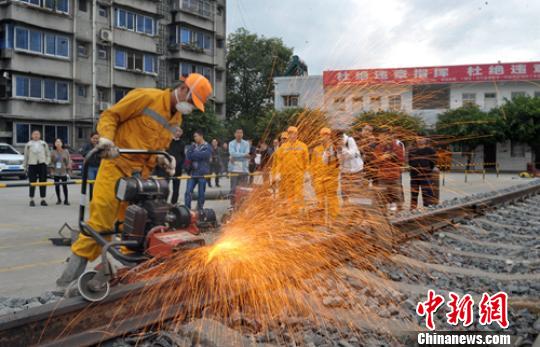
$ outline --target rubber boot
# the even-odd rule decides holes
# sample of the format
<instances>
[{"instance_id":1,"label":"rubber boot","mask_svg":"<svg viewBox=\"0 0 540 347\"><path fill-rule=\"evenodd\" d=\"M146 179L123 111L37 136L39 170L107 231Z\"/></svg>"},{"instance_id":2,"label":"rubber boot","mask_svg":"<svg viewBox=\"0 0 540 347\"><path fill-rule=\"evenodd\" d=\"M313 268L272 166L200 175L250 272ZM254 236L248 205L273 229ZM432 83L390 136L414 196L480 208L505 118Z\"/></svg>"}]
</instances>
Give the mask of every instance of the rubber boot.
<instances>
[{"instance_id":1,"label":"rubber boot","mask_svg":"<svg viewBox=\"0 0 540 347\"><path fill-rule=\"evenodd\" d=\"M86 267L88 260L75 254L71 254L67 263L67 265L62 274L56 281L57 286L61 289L65 289L70 283L78 279L79 277L84 271Z\"/></svg>"}]
</instances>

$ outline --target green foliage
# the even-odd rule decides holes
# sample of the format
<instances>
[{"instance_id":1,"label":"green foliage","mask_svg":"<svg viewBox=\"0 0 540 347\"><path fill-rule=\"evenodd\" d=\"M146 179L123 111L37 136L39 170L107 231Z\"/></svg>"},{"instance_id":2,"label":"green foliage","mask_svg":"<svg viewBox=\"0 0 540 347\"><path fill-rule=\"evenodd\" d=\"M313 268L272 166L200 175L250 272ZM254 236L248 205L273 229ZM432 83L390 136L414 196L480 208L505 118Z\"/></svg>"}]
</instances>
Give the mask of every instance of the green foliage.
<instances>
[{"instance_id":1,"label":"green foliage","mask_svg":"<svg viewBox=\"0 0 540 347\"><path fill-rule=\"evenodd\" d=\"M236 32L229 34L227 46L227 93L226 97L228 128L230 133L237 127L243 127L247 134L255 130L258 119L264 117L266 112L273 108L273 98L274 92L273 77L281 75L287 66L293 52L292 48L286 47L280 38L268 38L251 33L245 29L239 28Z\"/></svg>"},{"instance_id":2,"label":"green foliage","mask_svg":"<svg viewBox=\"0 0 540 347\"><path fill-rule=\"evenodd\" d=\"M439 116L436 126L437 134L444 135L452 142L460 143L467 147L469 151L473 151L478 145L492 143L496 143L504 138L504 132L499 114L496 112L487 113L480 110L478 106L474 105L470 105L446 111Z\"/></svg>"},{"instance_id":3,"label":"green foliage","mask_svg":"<svg viewBox=\"0 0 540 347\"><path fill-rule=\"evenodd\" d=\"M403 112L395 111L380 111L378 112L365 112L358 115L353 122L353 128L359 130L365 125L369 124L375 128L375 131L388 129L396 133L398 133L402 140L410 136L415 136L425 131L425 122L419 117L413 116Z\"/></svg>"},{"instance_id":4,"label":"green foliage","mask_svg":"<svg viewBox=\"0 0 540 347\"><path fill-rule=\"evenodd\" d=\"M182 128L184 132L183 138L187 141L191 141L193 138L193 133L197 130L202 130L206 141L209 142L214 138L222 140L227 139L226 135L227 135L223 121L217 117L213 108L208 106L207 105L206 112L195 111L191 114L183 117Z\"/></svg>"},{"instance_id":5,"label":"green foliage","mask_svg":"<svg viewBox=\"0 0 540 347\"><path fill-rule=\"evenodd\" d=\"M269 141L276 138L279 138L279 134L287 129L291 125L297 124L298 116L305 110L301 108L292 108L281 111L271 110L266 112L263 117L259 118L256 124L255 130L259 138Z\"/></svg>"},{"instance_id":6,"label":"green foliage","mask_svg":"<svg viewBox=\"0 0 540 347\"><path fill-rule=\"evenodd\" d=\"M504 133L508 139L524 143L526 143L533 148L540 149L540 98L536 97L532 98L527 96L521 96L510 100L506 100L506 103L497 109L494 109L491 113L500 118L504 128Z\"/></svg>"}]
</instances>

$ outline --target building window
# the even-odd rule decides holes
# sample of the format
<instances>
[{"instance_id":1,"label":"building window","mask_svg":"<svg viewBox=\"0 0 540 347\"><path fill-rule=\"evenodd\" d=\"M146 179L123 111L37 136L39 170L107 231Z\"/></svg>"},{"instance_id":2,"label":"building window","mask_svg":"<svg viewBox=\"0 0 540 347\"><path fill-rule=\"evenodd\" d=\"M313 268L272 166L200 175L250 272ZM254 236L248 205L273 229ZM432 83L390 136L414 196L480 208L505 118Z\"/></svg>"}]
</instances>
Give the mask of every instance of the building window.
<instances>
[{"instance_id":1,"label":"building window","mask_svg":"<svg viewBox=\"0 0 540 347\"><path fill-rule=\"evenodd\" d=\"M98 7L98 12L99 16L107 18L108 16L108 8L106 6L100 5Z\"/></svg>"},{"instance_id":2,"label":"building window","mask_svg":"<svg viewBox=\"0 0 540 347\"><path fill-rule=\"evenodd\" d=\"M77 48L78 56L81 57L88 57L89 55L88 49L88 45L83 43L78 43Z\"/></svg>"},{"instance_id":3,"label":"building window","mask_svg":"<svg viewBox=\"0 0 540 347\"><path fill-rule=\"evenodd\" d=\"M116 50L115 57L115 67L118 68L124 69L127 67L126 58L126 52L122 50Z\"/></svg>"},{"instance_id":4,"label":"building window","mask_svg":"<svg viewBox=\"0 0 540 347\"><path fill-rule=\"evenodd\" d=\"M413 109L420 110L448 109L450 105L450 89L449 85L443 84L445 85L413 85L412 89L413 105Z\"/></svg>"},{"instance_id":5,"label":"building window","mask_svg":"<svg viewBox=\"0 0 540 347\"><path fill-rule=\"evenodd\" d=\"M485 93L484 96L484 107L486 110L490 110L496 107L497 107L498 102L497 101L497 94L495 93Z\"/></svg>"},{"instance_id":6,"label":"building window","mask_svg":"<svg viewBox=\"0 0 540 347\"><path fill-rule=\"evenodd\" d=\"M107 60L108 58L108 48L104 46L98 45L97 44L98 58L98 59Z\"/></svg>"},{"instance_id":7,"label":"building window","mask_svg":"<svg viewBox=\"0 0 540 347\"><path fill-rule=\"evenodd\" d=\"M216 71L216 81L221 82L223 79L223 71Z\"/></svg>"},{"instance_id":8,"label":"building window","mask_svg":"<svg viewBox=\"0 0 540 347\"><path fill-rule=\"evenodd\" d=\"M37 124L21 123L15 123L15 139L16 143L21 145L26 143L30 140L31 132L36 130L40 131L43 135L44 141L50 144L54 143L56 138L60 138L64 144L69 144L69 134L68 127L64 125Z\"/></svg>"},{"instance_id":9,"label":"building window","mask_svg":"<svg viewBox=\"0 0 540 347\"><path fill-rule=\"evenodd\" d=\"M208 18L212 16L212 8L209 0L182 0L182 9L195 14Z\"/></svg>"},{"instance_id":10,"label":"building window","mask_svg":"<svg viewBox=\"0 0 540 347\"><path fill-rule=\"evenodd\" d=\"M223 115L223 111L224 107L223 103L216 103L215 106L215 110L216 114L221 115Z\"/></svg>"},{"instance_id":11,"label":"building window","mask_svg":"<svg viewBox=\"0 0 540 347\"><path fill-rule=\"evenodd\" d=\"M379 96L372 96L374 97L370 97L370 106L371 110L375 110L376 111L381 109L381 97Z\"/></svg>"},{"instance_id":12,"label":"building window","mask_svg":"<svg viewBox=\"0 0 540 347\"><path fill-rule=\"evenodd\" d=\"M216 43L217 48L221 48L220 49L224 48L224 39L218 39L217 38Z\"/></svg>"},{"instance_id":13,"label":"building window","mask_svg":"<svg viewBox=\"0 0 540 347\"><path fill-rule=\"evenodd\" d=\"M78 7L79 11L86 12L87 12L87 0L78 0Z\"/></svg>"},{"instance_id":14,"label":"building window","mask_svg":"<svg viewBox=\"0 0 540 347\"><path fill-rule=\"evenodd\" d=\"M512 100L519 97L524 97L526 96L526 92L522 91L517 91L515 92L511 92L511 98Z\"/></svg>"},{"instance_id":15,"label":"building window","mask_svg":"<svg viewBox=\"0 0 540 347\"><path fill-rule=\"evenodd\" d=\"M186 46L190 46L197 49L201 51L212 51L213 45L213 39L211 34L201 31L195 30L188 28L178 26L178 33L179 43Z\"/></svg>"},{"instance_id":16,"label":"building window","mask_svg":"<svg viewBox=\"0 0 540 347\"><path fill-rule=\"evenodd\" d=\"M185 77L192 73L197 73L201 74L210 80L212 80L212 68L202 65L195 64L183 62L184 63L180 63L180 66L179 71L181 72L181 76L179 77Z\"/></svg>"},{"instance_id":17,"label":"building window","mask_svg":"<svg viewBox=\"0 0 540 347\"><path fill-rule=\"evenodd\" d=\"M69 82L50 79L45 79L34 77L23 76L17 75L14 80L15 86L15 97L28 98L58 102L65 102L69 101L69 95L68 91L69 87Z\"/></svg>"},{"instance_id":18,"label":"building window","mask_svg":"<svg viewBox=\"0 0 540 347\"><path fill-rule=\"evenodd\" d=\"M129 51L121 49L116 49L115 62L115 67L120 69L124 69L149 73L155 74L157 71L157 56L150 54L144 54L139 52Z\"/></svg>"},{"instance_id":19,"label":"building window","mask_svg":"<svg viewBox=\"0 0 540 347\"><path fill-rule=\"evenodd\" d=\"M14 36L15 34L15 48L19 50L65 58L69 57L69 45L70 41L68 37L60 35L56 35L51 33L47 33L37 30L28 29L23 27L15 27Z\"/></svg>"},{"instance_id":20,"label":"building window","mask_svg":"<svg viewBox=\"0 0 540 347\"><path fill-rule=\"evenodd\" d=\"M389 109L393 111L397 111L401 109L401 96L399 95L395 95L393 96L389 96L388 99L389 105Z\"/></svg>"},{"instance_id":21,"label":"building window","mask_svg":"<svg viewBox=\"0 0 540 347\"><path fill-rule=\"evenodd\" d=\"M283 103L285 107L298 107L299 97L298 95L284 95L283 97L282 95L283 101Z\"/></svg>"},{"instance_id":22,"label":"building window","mask_svg":"<svg viewBox=\"0 0 540 347\"><path fill-rule=\"evenodd\" d=\"M127 88L115 88L114 91L115 99L115 103L119 102L131 89Z\"/></svg>"},{"instance_id":23,"label":"building window","mask_svg":"<svg viewBox=\"0 0 540 347\"><path fill-rule=\"evenodd\" d=\"M155 19L149 16L138 14L121 9L115 9L116 27L128 30L146 34L154 37L155 31Z\"/></svg>"},{"instance_id":24,"label":"building window","mask_svg":"<svg viewBox=\"0 0 540 347\"><path fill-rule=\"evenodd\" d=\"M49 10L67 14L69 14L69 0L19 0L19 1L34 5L35 6L48 9Z\"/></svg>"},{"instance_id":25,"label":"building window","mask_svg":"<svg viewBox=\"0 0 540 347\"><path fill-rule=\"evenodd\" d=\"M79 97L83 97L86 98L87 96L87 87L84 85L77 85L77 94Z\"/></svg>"},{"instance_id":26,"label":"building window","mask_svg":"<svg viewBox=\"0 0 540 347\"><path fill-rule=\"evenodd\" d=\"M475 106L476 104L476 94L474 93L463 93L462 96L462 106L464 107L471 106Z\"/></svg>"},{"instance_id":27,"label":"building window","mask_svg":"<svg viewBox=\"0 0 540 347\"><path fill-rule=\"evenodd\" d=\"M525 144L513 141L511 141L511 157L525 157Z\"/></svg>"}]
</instances>

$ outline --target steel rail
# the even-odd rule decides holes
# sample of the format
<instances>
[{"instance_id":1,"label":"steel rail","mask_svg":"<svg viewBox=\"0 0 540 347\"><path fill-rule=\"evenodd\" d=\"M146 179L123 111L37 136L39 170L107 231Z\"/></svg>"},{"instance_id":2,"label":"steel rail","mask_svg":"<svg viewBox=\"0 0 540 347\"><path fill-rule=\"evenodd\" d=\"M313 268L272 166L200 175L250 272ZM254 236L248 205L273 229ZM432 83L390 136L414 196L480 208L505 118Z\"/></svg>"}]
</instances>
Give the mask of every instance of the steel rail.
<instances>
[{"instance_id":1,"label":"steel rail","mask_svg":"<svg viewBox=\"0 0 540 347\"><path fill-rule=\"evenodd\" d=\"M110 295L99 303L89 303L80 297L68 299L0 317L0 346L88 346L100 343L142 328L158 324L178 316L186 309L181 294L173 301L156 296L154 301L143 300L152 286L159 286L163 288L176 284L189 274L181 274L174 277L156 279L150 282L123 285L112 288ZM390 221L395 230L396 243L419 235L418 230L433 231L452 223L461 218L477 215L496 206L525 198L540 193L540 183L510 192L473 200L460 204ZM335 239L330 235L324 242L331 244ZM146 303L143 309L139 306L142 301ZM201 303L201 309L203 305L208 303Z\"/></svg>"}]
</instances>

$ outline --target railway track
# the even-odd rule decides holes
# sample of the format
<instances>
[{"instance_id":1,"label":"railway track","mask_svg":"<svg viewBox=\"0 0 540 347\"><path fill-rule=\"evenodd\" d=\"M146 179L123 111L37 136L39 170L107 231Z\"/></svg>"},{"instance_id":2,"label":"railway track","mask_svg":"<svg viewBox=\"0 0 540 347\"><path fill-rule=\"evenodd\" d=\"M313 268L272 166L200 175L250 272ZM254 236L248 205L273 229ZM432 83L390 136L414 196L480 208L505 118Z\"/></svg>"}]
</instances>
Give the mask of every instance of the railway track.
<instances>
[{"instance_id":1,"label":"railway track","mask_svg":"<svg viewBox=\"0 0 540 347\"><path fill-rule=\"evenodd\" d=\"M528 310L532 314L540 308L536 290L531 282L540 283L540 260L538 240L540 236L539 198L540 182L503 192L496 192L469 199L462 203L396 219L390 222L395 230L397 254L392 257L392 264L379 264L381 273L387 273L386 277L355 268L354 264L343 265L337 269L350 285L348 289L332 288L332 284L319 290L321 304L327 308L328 319L348 325L355 321L353 330L367 332L366 342L378 338L392 345L393 328L412 329L412 325L388 324L382 329L367 323L365 319L347 314L347 309L363 306L361 297L367 298L363 305L379 312L378 320L385 321L402 314L402 310L382 302L388 294L396 302L406 303L406 310L413 312L409 306L432 285L444 292L458 288L475 291L479 288L494 290L493 285L509 292L513 309ZM87 346L125 336L142 328L152 327L179 315L185 309L181 295L175 302L155 300L142 311L138 304L152 285L167 286L182 281L181 277L159 279L157 283L139 283L116 287L104 301L90 304L81 298L66 299L55 303L0 317L0 346ZM239 330L261 343L290 344L300 339L308 346L312 339L315 346L325 344L320 341L336 339L335 332L344 335L342 331L310 334L298 337L281 338L282 335L295 335L289 331L254 332L240 326ZM337 336L341 345L363 345L352 333L350 338ZM365 291L375 282L391 292L384 295L377 290ZM465 288L462 281L470 278L476 288ZM486 237L498 237L494 242L482 241ZM536 253L526 252L527 247L536 247ZM305 329L313 322L304 321ZM426 238L426 231L435 234ZM466 263L474 258L472 267ZM530 271L523 273L523 266ZM411 241L403 245L403 240Z\"/></svg>"}]
</instances>

